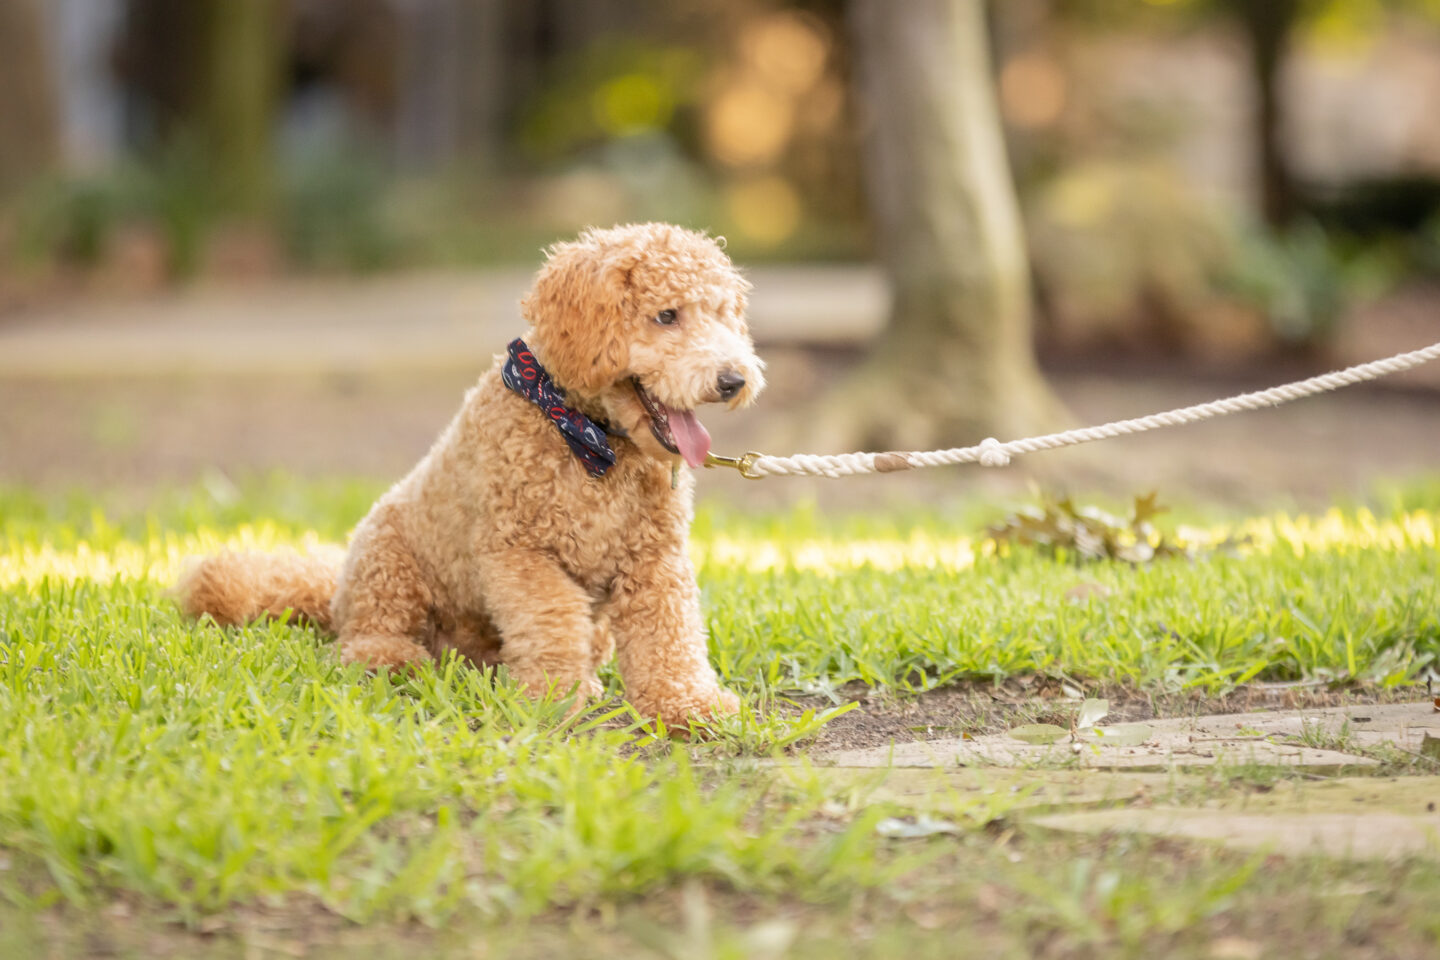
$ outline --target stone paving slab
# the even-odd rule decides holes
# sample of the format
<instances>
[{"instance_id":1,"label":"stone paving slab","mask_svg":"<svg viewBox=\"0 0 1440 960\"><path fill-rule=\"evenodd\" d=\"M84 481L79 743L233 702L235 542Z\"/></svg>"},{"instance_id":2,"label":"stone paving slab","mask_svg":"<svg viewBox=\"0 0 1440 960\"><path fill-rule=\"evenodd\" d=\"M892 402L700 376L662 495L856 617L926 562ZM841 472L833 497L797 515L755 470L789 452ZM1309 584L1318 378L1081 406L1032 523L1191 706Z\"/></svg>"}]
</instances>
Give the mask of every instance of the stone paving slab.
<instances>
[{"instance_id":1,"label":"stone paving slab","mask_svg":"<svg viewBox=\"0 0 1440 960\"><path fill-rule=\"evenodd\" d=\"M1204 767L1219 764L1234 766L1245 764L1291 766L1336 770L1349 766L1375 766L1376 760L1336 751L1273 743L1262 739L1196 743L1186 735L1157 737L1136 747L1104 747L1088 742L1073 746L1067 742L1048 745L1024 744L1000 734L971 741L943 740L897 745L892 755L886 748L835 752L815 759L844 767L938 767L964 765L1027 768L1066 766L1099 769L1157 770L1169 767Z\"/></svg>"},{"instance_id":2,"label":"stone paving slab","mask_svg":"<svg viewBox=\"0 0 1440 960\"><path fill-rule=\"evenodd\" d=\"M832 787L855 789L868 802L889 802L920 812L936 814L983 811L985 805L993 800L997 814L1127 804L1171 795L1179 788L1202 785L1202 779L1165 773L1094 770L1023 770L969 767L956 769L892 768L887 770L844 768L812 768Z\"/></svg>"},{"instance_id":3,"label":"stone paving slab","mask_svg":"<svg viewBox=\"0 0 1440 960\"><path fill-rule=\"evenodd\" d=\"M1351 706L1309 710L1266 711L1246 714L1197 717L1190 721L1157 721L1154 726L1169 723L1192 724L1197 736L1227 737L1250 731L1269 736L1303 736L1308 729L1312 736L1332 737L1341 743L1349 741L1361 747L1372 747L1386 742L1413 751L1419 751L1425 736L1440 737L1440 712L1431 701Z\"/></svg>"},{"instance_id":4,"label":"stone paving slab","mask_svg":"<svg viewBox=\"0 0 1440 960\"><path fill-rule=\"evenodd\" d=\"M1326 814L1294 817L1223 813L1189 809L1153 808L1149 809L1101 810L1043 816L1030 821L1041 826L1086 833L1116 831L1215 841L1237 849L1270 851L1288 854L1315 854L1352 859L1398 859L1411 856L1440 857L1440 816L1411 817L1389 814Z\"/></svg>"},{"instance_id":5,"label":"stone paving slab","mask_svg":"<svg viewBox=\"0 0 1440 960\"><path fill-rule=\"evenodd\" d=\"M1174 770L1164 773L1088 769L1036 770L976 767L937 769L900 767L887 769L813 768L800 775L820 775L832 788L853 789L864 803L892 803L920 817L995 819L1017 817L1029 825L1084 834L1127 832L1215 842L1241 850L1363 859L1440 857L1440 776L1373 777L1366 776L1319 779L1282 779L1267 785L1216 782L1206 776Z\"/></svg>"},{"instance_id":6,"label":"stone paving slab","mask_svg":"<svg viewBox=\"0 0 1440 960\"><path fill-rule=\"evenodd\" d=\"M1393 778L1345 778L1317 782L1279 781L1268 793L1223 793L1199 806L1132 806L1122 809L1089 809L1047 813L1029 819L1030 823L1049 828L1086 833L1129 832L1214 841L1239 849L1370 859L1392 859L1411 856L1440 857L1440 776Z\"/></svg>"},{"instance_id":7,"label":"stone paving slab","mask_svg":"<svg viewBox=\"0 0 1440 960\"><path fill-rule=\"evenodd\" d=\"M981 766L1024 767L1067 766L1135 769L1253 764L1335 769L1353 766L1375 766L1376 760L1350 752L1389 744L1418 753L1425 736L1440 737L1440 714L1428 700L1420 703L1244 713L1149 721L1152 737L1138 746L1102 746L1091 738L1042 745L1022 742L1004 733L968 738L953 738L856 750L837 751L813 757L818 762L841 767L928 767Z\"/></svg>"}]
</instances>

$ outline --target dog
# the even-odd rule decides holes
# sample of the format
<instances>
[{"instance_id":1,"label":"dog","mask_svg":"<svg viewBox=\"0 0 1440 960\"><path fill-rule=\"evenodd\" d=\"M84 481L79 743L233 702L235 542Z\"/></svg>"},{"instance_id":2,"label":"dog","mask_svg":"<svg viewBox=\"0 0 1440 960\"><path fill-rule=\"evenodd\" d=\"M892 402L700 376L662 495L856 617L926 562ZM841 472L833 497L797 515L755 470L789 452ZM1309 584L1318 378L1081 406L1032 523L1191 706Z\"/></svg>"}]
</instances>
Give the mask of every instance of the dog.
<instances>
[{"instance_id":1,"label":"dog","mask_svg":"<svg viewBox=\"0 0 1440 960\"><path fill-rule=\"evenodd\" d=\"M337 636L341 661L377 670L414 668L451 650L477 666L502 665L531 696L578 694L577 706L603 690L595 672L614 652L629 702L642 714L675 726L735 711L738 698L721 686L709 659L696 579L686 548L693 507L693 469L703 464L711 442L695 411L704 404L748 405L764 387L764 375L745 321L749 285L715 240L679 226L651 223L594 229L551 247L520 310L529 327L467 393L459 411L422 461L377 501L355 530L344 556L229 552L205 558L190 568L175 590L184 613L228 626L289 614Z\"/></svg>"}]
</instances>

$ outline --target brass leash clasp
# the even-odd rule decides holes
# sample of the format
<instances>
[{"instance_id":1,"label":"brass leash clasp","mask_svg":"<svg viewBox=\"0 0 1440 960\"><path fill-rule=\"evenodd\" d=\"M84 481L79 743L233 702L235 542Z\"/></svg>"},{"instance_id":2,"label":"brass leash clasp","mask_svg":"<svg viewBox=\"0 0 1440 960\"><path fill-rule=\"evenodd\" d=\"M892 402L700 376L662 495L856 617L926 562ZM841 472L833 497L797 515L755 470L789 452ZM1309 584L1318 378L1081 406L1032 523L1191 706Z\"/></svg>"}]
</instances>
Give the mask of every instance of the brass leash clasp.
<instances>
[{"instance_id":1,"label":"brass leash clasp","mask_svg":"<svg viewBox=\"0 0 1440 960\"><path fill-rule=\"evenodd\" d=\"M736 469L746 479L756 480L763 479L763 475L754 472L754 464L763 454L751 451L746 453L739 457L729 457L719 456L712 453L707 453L704 463L705 468L712 468L720 466Z\"/></svg>"}]
</instances>

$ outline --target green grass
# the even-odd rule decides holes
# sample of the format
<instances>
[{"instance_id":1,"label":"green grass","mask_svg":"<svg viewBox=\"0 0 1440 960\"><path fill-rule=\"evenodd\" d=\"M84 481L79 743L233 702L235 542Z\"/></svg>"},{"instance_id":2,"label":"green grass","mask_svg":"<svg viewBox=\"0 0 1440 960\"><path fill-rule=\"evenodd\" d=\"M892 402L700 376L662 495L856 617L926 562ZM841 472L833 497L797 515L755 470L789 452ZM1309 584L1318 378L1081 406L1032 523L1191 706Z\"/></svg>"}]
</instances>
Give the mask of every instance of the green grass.
<instances>
[{"instance_id":1,"label":"green grass","mask_svg":"<svg viewBox=\"0 0 1440 960\"><path fill-rule=\"evenodd\" d=\"M75 912L131 897L150 915L197 924L248 905L314 904L321 913L360 922L416 921L433 926L589 917L614 934L614 918L696 881L711 895L785 904L829 930L837 910L876 910L937 898L937 912L988 924L1003 942L1035 943L1032 936L959 903L978 889L969 873L989 863L1021 913L1055 907L1034 929L1085 944L1136 944L1230 909L1237 891L1258 883L1249 860L1220 858L1168 898L1099 876L1140 867L1133 852L1102 856L1083 875L1017 867L974 827L1006 820L1008 797L975 798L946 811L963 835L896 844L874 829L896 806L804 770L781 777L750 760L811 735L831 714L782 708L791 693L832 693L854 681L903 693L959 680L1044 671L1089 686L1221 690L1250 679L1343 678L1393 685L1412 680L1440 655L1440 498L1429 488L1319 518L1258 517L1232 527L1252 539L1241 551L1136 568L1116 563L1086 565L991 550L975 539L976 511L917 511L911 516L828 518L808 508L766 517L709 508L697 520L694 543L717 666L748 706L701 739L672 743L623 706L619 678L607 673L612 700L569 722L566 703L532 704L499 679L451 663L408 679L371 677L337 664L328 643L285 623L228 632L183 622L164 594L186 556L227 543L267 545L342 537L376 493L367 483L300 483L277 478L240 491L218 484L158 496L142 509L81 495L55 500L16 490L0 492L0 902L20 915L58 903ZM1082 582L1109 589L1079 602L1065 593ZM714 939L747 951L743 934L716 928ZM1101 893L1118 904L1109 920L1090 907ZM953 876L924 865L960 858ZM1440 891L1440 878L1426 874L1421 890Z\"/></svg>"},{"instance_id":2,"label":"green grass","mask_svg":"<svg viewBox=\"0 0 1440 960\"><path fill-rule=\"evenodd\" d=\"M6 598L0 624L5 640L0 679L0 817L3 845L43 866L48 884L77 904L114 889L137 892L191 916L259 896L303 891L346 918L398 916L437 922L462 903L492 915L529 914L554 906L644 892L679 874L734 879L749 888L781 890L797 883L816 892L868 881L873 865L862 844L849 855L837 855L870 829L862 817L824 845L787 845L784 836L827 798L813 790L772 795L763 817L754 815L760 790L741 779L710 783L684 754L626 757L632 738L623 730L594 729L614 711L571 727L564 723L565 704L531 705L512 689L453 663L412 680L391 680L337 667L327 648L302 631L275 624L230 634L179 624L152 584L117 580L105 586L47 584Z\"/></svg>"}]
</instances>

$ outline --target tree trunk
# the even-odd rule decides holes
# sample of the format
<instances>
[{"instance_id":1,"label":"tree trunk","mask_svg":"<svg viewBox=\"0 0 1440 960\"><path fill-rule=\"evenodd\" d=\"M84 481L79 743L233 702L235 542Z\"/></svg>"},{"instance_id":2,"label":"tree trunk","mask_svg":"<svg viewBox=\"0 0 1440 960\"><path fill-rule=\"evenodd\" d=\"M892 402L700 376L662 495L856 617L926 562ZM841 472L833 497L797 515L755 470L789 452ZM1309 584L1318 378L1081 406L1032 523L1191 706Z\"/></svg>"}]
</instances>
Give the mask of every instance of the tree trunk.
<instances>
[{"instance_id":1,"label":"tree trunk","mask_svg":"<svg viewBox=\"0 0 1440 960\"><path fill-rule=\"evenodd\" d=\"M280 0L206 0L205 44L209 54L205 61L204 93L200 106L199 125L221 204L241 214L265 214L273 195L273 143L275 115L283 65Z\"/></svg>"},{"instance_id":2,"label":"tree trunk","mask_svg":"<svg viewBox=\"0 0 1440 960\"><path fill-rule=\"evenodd\" d=\"M989 435L1012 438L1055 426L1064 414L1039 373L1033 352L1029 270L1018 205L1005 150L989 56L983 0L854 0L850 13L863 125L868 192L881 258L893 291L890 321L882 341L851 383L836 392L836 404L850 420L848 439L861 446L914 448L972 443Z\"/></svg>"},{"instance_id":3,"label":"tree trunk","mask_svg":"<svg viewBox=\"0 0 1440 960\"><path fill-rule=\"evenodd\" d=\"M49 46L38 0L0 0L0 201L15 193L32 177L50 170L58 159L59 141L56 94L50 70Z\"/></svg>"},{"instance_id":4,"label":"tree trunk","mask_svg":"<svg viewBox=\"0 0 1440 960\"><path fill-rule=\"evenodd\" d=\"M1284 148L1284 109L1280 86L1281 72L1300 11L1300 0L1229 0L1232 10L1241 20L1249 39L1255 102L1255 142L1258 154L1256 158L1261 192L1261 208L1265 220L1273 226L1283 226L1294 218L1299 206L1293 177Z\"/></svg>"},{"instance_id":5,"label":"tree trunk","mask_svg":"<svg viewBox=\"0 0 1440 960\"><path fill-rule=\"evenodd\" d=\"M514 82L509 74L506 7L503 0L467 0L460 6L460 26L462 57L460 76L458 134L460 158L476 176L493 176L499 168L504 146L504 107Z\"/></svg>"},{"instance_id":6,"label":"tree trunk","mask_svg":"<svg viewBox=\"0 0 1440 960\"><path fill-rule=\"evenodd\" d=\"M413 0L398 7L400 31L399 106L396 125L397 157L402 169L409 172L433 172L455 162L463 57L459 29L461 12L456 0Z\"/></svg>"}]
</instances>

